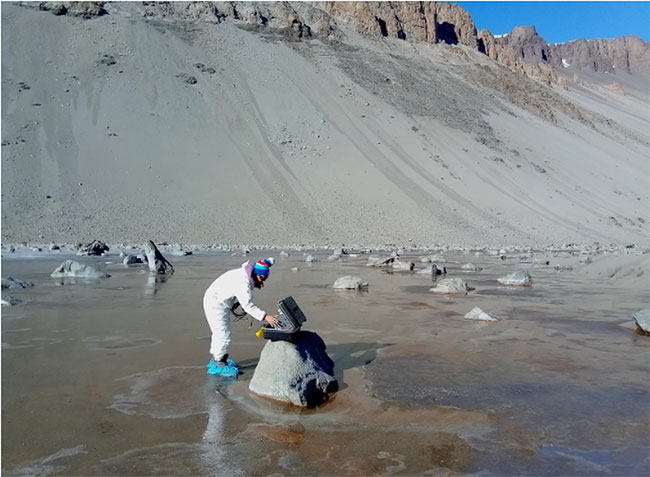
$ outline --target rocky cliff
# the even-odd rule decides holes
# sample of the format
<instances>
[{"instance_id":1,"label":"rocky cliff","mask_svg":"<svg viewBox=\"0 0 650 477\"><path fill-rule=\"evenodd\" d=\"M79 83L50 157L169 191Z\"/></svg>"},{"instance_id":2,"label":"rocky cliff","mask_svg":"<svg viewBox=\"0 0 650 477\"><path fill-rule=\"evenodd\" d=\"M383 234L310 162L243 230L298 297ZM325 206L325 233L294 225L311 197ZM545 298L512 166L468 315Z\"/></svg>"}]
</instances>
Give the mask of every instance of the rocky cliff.
<instances>
[{"instance_id":1,"label":"rocky cliff","mask_svg":"<svg viewBox=\"0 0 650 477\"><path fill-rule=\"evenodd\" d=\"M571 68L579 71L615 73L620 72L648 77L650 72L650 44L636 37L623 37L611 39L578 40L565 43L549 44L537 33L534 26L517 27L507 35L495 37L486 30L479 32L479 43L487 55L512 69L546 81L558 82L558 76L552 68L562 69Z\"/></svg>"},{"instance_id":2,"label":"rocky cliff","mask_svg":"<svg viewBox=\"0 0 650 477\"><path fill-rule=\"evenodd\" d=\"M647 77L650 75L650 44L637 37L626 36L612 39L577 40L572 42L548 45L550 53L550 62L555 68L571 66L581 70L600 71L611 73L622 71Z\"/></svg>"},{"instance_id":3,"label":"rocky cliff","mask_svg":"<svg viewBox=\"0 0 650 477\"><path fill-rule=\"evenodd\" d=\"M216 22L230 21L254 27L266 28L298 37L315 37L333 40L341 37L340 25L346 24L369 36L398 38L410 42L460 44L480 51L511 69L547 83L566 83L566 79L560 77L554 69L571 68L582 71L615 73L619 71L646 77L650 75L650 44L636 37L624 37L612 39L580 40L559 44L548 44L536 31L535 26L518 26L506 35L495 37L486 29L478 33L469 13L456 4L444 2L295 2L141 2L140 7L142 16L160 19L170 18ZM26 6L49 10L58 15L67 14L88 18L105 14L110 8L111 2L25 2Z\"/></svg>"}]
</instances>

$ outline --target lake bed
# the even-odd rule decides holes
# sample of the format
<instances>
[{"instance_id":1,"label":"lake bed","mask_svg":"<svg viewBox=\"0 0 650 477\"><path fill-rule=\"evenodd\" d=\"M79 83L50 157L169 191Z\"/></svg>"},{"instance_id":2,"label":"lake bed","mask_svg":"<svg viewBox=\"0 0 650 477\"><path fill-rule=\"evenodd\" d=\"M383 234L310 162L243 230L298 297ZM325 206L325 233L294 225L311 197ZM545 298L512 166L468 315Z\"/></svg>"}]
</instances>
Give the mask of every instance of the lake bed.
<instances>
[{"instance_id":1,"label":"lake bed","mask_svg":"<svg viewBox=\"0 0 650 477\"><path fill-rule=\"evenodd\" d=\"M144 268L124 266L117 254L100 257L3 257L3 276L34 282L34 288L2 290L24 302L2 309L2 469L4 475L258 475L402 475L423 474L648 475L650 338L636 333L631 315L650 302L648 255L595 256L592 264L582 264L577 254L545 253L550 265L539 265L523 258L455 253L443 254L449 277L464 278L473 289L466 295L435 295L428 290L435 284L415 253L400 257L415 262L415 272L394 272L367 266L368 254L345 255L343 260L327 261L328 253L315 254L320 260L307 264L302 253L255 252L250 259L274 255L277 260L265 289L255 291L255 303L270 312L278 300L293 295L308 319L303 328L321 335L334 362L340 390L329 403L316 409L295 409L252 395L247 388L264 343L255 336L260 324L246 319L232 323L231 356L242 368L238 381L227 383L205 373L210 334L201 303L204 291L220 273L240 265L247 257L225 253L168 257L177 271L170 277L154 277ZM104 280L56 279L48 275L66 258L97 265L112 276ZM333 282L342 275L357 275L370 284L366 293L332 289ZM534 281L531 287L502 286L496 279L517 270L529 271ZM495 324L466 320L464 315L476 306L501 318ZM484 269L465 273L460 267L469 261Z\"/></svg>"}]
</instances>

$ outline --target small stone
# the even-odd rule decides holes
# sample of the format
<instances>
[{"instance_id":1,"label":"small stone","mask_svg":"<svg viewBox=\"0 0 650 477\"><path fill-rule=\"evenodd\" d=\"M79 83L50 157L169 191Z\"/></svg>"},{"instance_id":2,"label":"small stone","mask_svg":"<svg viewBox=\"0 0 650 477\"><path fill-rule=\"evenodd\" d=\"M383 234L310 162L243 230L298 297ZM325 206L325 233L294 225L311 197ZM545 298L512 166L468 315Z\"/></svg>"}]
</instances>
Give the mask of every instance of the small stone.
<instances>
[{"instance_id":1,"label":"small stone","mask_svg":"<svg viewBox=\"0 0 650 477\"><path fill-rule=\"evenodd\" d=\"M503 277L497 279L498 282L505 285L527 286L531 286L533 281L532 276L528 272L522 271L517 271L519 272L514 272Z\"/></svg>"},{"instance_id":2,"label":"small stone","mask_svg":"<svg viewBox=\"0 0 650 477\"><path fill-rule=\"evenodd\" d=\"M22 303L22 300L18 298L10 296L2 296L0 302L1 306L13 306Z\"/></svg>"},{"instance_id":3,"label":"small stone","mask_svg":"<svg viewBox=\"0 0 650 477\"><path fill-rule=\"evenodd\" d=\"M463 280L459 278L446 278L441 280L437 283L436 287L430 289L431 292L438 294L458 294L462 293L466 294L473 289Z\"/></svg>"},{"instance_id":4,"label":"small stone","mask_svg":"<svg viewBox=\"0 0 650 477\"><path fill-rule=\"evenodd\" d=\"M481 271L482 269L482 267L475 265L472 263L466 263L460 268L464 271Z\"/></svg>"},{"instance_id":5,"label":"small stone","mask_svg":"<svg viewBox=\"0 0 650 477\"><path fill-rule=\"evenodd\" d=\"M489 322L494 322L499 321L499 318L494 315L485 312L478 307L476 307L466 314L464 318L468 320L473 320Z\"/></svg>"},{"instance_id":6,"label":"small stone","mask_svg":"<svg viewBox=\"0 0 650 477\"><path fill-rule=\"evenodd\" d=\"M362 281L360 277L347 275L339 278L333 283L333 288L337 289L356 290L368 290L368 283Z\"/></svg>"},{"instance_id":7,"label":"small stone","mask_svg":"<svg viewBox=\"0 0 650 477\"><path fill-rule=\"evenodd\" d=\"M70 277L87 278L107 278L111 276L91 265L85 265L75 261L70 260L66 260L50 274L51 277L56 278Z\"/></svg>"}]
</instances>

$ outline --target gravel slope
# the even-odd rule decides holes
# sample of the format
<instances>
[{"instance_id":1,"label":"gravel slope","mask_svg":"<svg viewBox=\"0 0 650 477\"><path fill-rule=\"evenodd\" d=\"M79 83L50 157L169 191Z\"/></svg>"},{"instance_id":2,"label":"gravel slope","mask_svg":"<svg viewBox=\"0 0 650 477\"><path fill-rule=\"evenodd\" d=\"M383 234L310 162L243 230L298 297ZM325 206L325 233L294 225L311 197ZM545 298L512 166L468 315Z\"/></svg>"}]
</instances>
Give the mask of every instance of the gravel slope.
<instances>
[{"instance_id":1,"label":"gravel slope","mask_svg":"<svg viewBox=\"0 0 650 477\"><path fill-rule=\"evenodd\" d=\"M324 245L533 245L594 242L649 245L650 191L648 90L629 90L625 95L607 86L607 78L589 78L578 91L553 89L512 73L483 56L459 46L410 44L390 39L372 41L344 28L344 42L297 40L228 23L184 25L171 19L141 18L120 10L89 21L4 3L2 13L2 242L83 242L141 242L148 240L199 244Z\"/></svg>"}]
</instances>

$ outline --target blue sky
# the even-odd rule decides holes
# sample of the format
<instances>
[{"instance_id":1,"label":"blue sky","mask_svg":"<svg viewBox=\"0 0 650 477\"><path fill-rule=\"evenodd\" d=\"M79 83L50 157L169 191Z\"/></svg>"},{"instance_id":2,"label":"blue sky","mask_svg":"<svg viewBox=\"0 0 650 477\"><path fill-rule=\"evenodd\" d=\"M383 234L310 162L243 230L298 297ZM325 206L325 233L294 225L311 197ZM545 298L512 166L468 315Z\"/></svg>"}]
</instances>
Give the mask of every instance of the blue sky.
<instances>
[{"instance_id":1,"label":"blue sky","mask_svg":"<svg viewBox=\"0 0 650 477\"><path fill-rule=\"evenodd\" d=\"M549 43L556 43L579 39L612 38L627 35L636 35L646 42L650 40L650 1L635 2L597 1L574 2L570 1L532 1L528 2L516 1L475 1L473 2L456 2L469 12L478 30L486 28L493 34L502 34L510 32L515 26L535 26L538 34Z\"/></svg>"}]
</instances>

